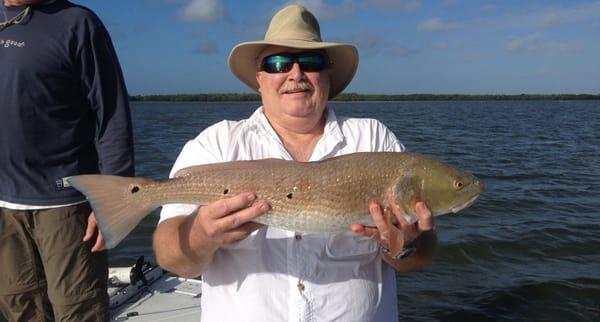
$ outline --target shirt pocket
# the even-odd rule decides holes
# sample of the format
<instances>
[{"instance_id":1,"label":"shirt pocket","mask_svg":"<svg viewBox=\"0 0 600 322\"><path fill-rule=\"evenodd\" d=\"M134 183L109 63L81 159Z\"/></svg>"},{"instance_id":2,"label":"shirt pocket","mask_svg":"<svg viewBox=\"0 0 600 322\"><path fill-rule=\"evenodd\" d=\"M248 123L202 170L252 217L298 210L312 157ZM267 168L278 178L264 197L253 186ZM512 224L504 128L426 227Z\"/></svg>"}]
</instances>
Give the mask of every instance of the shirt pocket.
<instances>
[{"instance_id":1,"label":"shirt pocket","mask_svg":"<svg viewBox=\"0 0 600 322\"><path fill-rule=\"evenodd\" d=\"M338 234L331 236L328 240L325 247L326 255L333 260L359 260L361 261L374 259L379 253L379 247L376 241L364 236L362 236L352 232L345 232L347 233Z\"/></svg>"}]
</instances>

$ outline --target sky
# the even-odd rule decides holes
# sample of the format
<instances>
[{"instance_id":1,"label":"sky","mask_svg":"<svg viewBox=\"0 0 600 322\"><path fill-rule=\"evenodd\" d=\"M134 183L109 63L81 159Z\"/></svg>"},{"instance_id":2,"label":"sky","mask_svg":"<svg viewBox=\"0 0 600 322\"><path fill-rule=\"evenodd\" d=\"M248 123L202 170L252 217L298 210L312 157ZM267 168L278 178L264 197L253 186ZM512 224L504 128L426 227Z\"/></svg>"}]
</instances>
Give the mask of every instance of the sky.
<instances>
[{"instance_id":1,"label":"sky","mask_svg":"<svg viewBox=\"0 0 600 322\"><path fill-rule=\"evenodd\" d=\"M345 91L366 94L400 94L421 93L444 94L522 94L579 93L600 94L600 1L548 1L510 0L501 1L449 0L354 0L255 1L211 0L71 0L93 10L107 27L117 51L130 95L201 93L245 93L251 91L232 75L226 62L231 49L240 42L262 40L272 15L288 3L302 4L313 12L319 21L323 40L353 44L358 48L360 59L357 73Z\"/></svg>"}]
</instances>

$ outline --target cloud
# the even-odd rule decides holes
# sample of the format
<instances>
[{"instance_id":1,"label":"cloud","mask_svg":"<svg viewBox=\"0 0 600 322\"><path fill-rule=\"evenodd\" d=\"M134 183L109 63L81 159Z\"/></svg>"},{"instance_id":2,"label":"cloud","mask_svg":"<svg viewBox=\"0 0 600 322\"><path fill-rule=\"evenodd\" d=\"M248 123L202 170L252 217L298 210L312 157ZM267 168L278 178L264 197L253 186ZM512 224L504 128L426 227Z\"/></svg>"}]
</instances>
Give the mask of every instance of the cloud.
<instances>
[{"instance_id":1,"label":"cloud","mask_svg":"<svg viewBox=\"0 0 600 322\"><path fill-rule=\"evenodd\" d=\"M204 55L213 55L218 54L218 46L216 42L208 41L206 42L200 43L193 51L194 53Z\"/></svg>"},{"instance_id":2,"label":"cloud","mask_svg":"<svg viewBox=\"0 0 600 322\"><path fill-rule=\"evenodd\" d=\"M296 1L291 1L285 4L287 5L292 4L296 4L304 6L316 16L318 20L325 19L334 19L340 17L346 17L353 14L355 10L352 0L345 0L336 5L331 5L322 0L298 0Z\"/></svg>"},{"instance_id":3,"label":"cloud","mask_svg":"<svg viewBox=\"0 0 600 322\"><path fill-rule=\"evenodd\" d=\"M418 26L418 30L432 32L445 32L455 30L460 28L460 25L456 24L447 23L443 23L439 18L432 18L425 21Z\"/></svg>"},{"instance_id":4,"label":"cloud","mask_svg":"<svg viewBox=\"0 0 600 322\"><path fill-rule=\"evenodd\" d=\"M430 45L428 46L434 49L441 50L445 50L449 48L450 47L448 43L446 42L438 42L434 43L428 44Z\"/></svg>"},{"instance_id":5,"label":"cloud","mask_svg":"<svg viewBox=\"0 0 600 322\"><path fill-rule=\"evenodd\" d=\"M547 28L557 26L561 24L562 22L560 17L554 13L550 13L543 17L542 23L541 23L543 27Z\"/></svg>"},{"instance_id":6,"label":"cloud","mask_svg":"<svg viewBox=\"0 0 600 322\"><path fill-rule=\"evenodd\" d=\"M454 6L459 4L460 2L460 0L443 0L442 3L445 6Z\"/></svg>"},{"instance_id":7,"label":"cloud","mask_svg":"<svg viewBox=\"0 0 600 322\"><path fill-rule=\"evenodd\" d=\"M413 55L417 53L417 50L408 47L402 46L398 47L394 47L387 51L388 54L392 56L401 56L399 57L409 56Z\"/></svg>"},{"instance_id":8,"label":"cloud","mask_svg":"<svg viewBox=\"0 0 600 322\"><path fill-rule=\"evenodd\" d=\"M491 59L489 55L484 53L468 52L470 53L463 53L454 60L455 61L459 63L473 63L486 61L490 61Z\"/></svg>"},{"instance_id":9,"label":"cloud","mask_svg":"<svg viewBox=\"0 0 600 322\"><path fill-rule=\"evenodd\" d=\"M536 50L539 46L539 39L538 41L539 36L536 34L532 34L525 37L520 38L512 39L507 45L508 50L513 51L529 51Z\"/></svg>"},{"instance_id":10,"label":"cloud","mask_svg":"<svg viewBox=\"0 0 600 322\"><path fill-rule=\"evenodd\" d=\"M512 39L507 43L507 50L515 52L534 52L549 55L567 55L581 52L584 48L580 45L571 43L543 40L539 34L531 34L524 37Z\"/></svg>"},{"instance_id":11,"label":"cloud","mask_svg":"<svg viewBox=\"0 0 600 322\"><path fill-rule=\"evenodd\" d=\"M585 23L589 25L600 25L600 1L590 3L574 4L567 6L524 6L517 9L508 9L504 7L496 5L487 5L480 8L481 13L489 15L488 17L476 19L480 27L483 26L488 28L501 29L513 28L547 29L561 27L571 24L580 24Z\"/></svg>"},{"instance_id":12,"label":"cloud","mask_svg":"<svg viewBox=\"0 0 600 322\"><path fill-rule=\"evenodd\" d=\"M359 32L347 38L337 40L341 42L354 44L358 48L360 52L370 56L375 56L379 54L394 56L408 56L416 54L418 50L405 46L399 46L389 41L390 40L379 33L375 33Z\"/></svg>"},{"instance_id":13,"label":"cloud","mask_svg":"<svg viewBox=\"0 0 600 322\"><path fill-rule=\"evenodd\" d=\"M316 15L318 20L331 20L341 18L347 18L363 10L382 10L389 12L394 10L410 12L414 12L421 9L421 0L344 0L340 1L336 4L332 4L325 0L293 0L285 3L284 6L292 4L297 4L305 7ZM273 15L279 8L273 11Z\"/></svg>"},{"instance_id":14,"label":"cloud","mask_svg":"<svg viewBox=\"0 0 600 322\"><path fill-rule=\"evenodd\" d=\"M486 13L492 13L498 10L498 6L495 4L483 4L479 9L479 11Z\"/></svg>"},{"instance_id":15,"label":"cloud","mask_svg":"<svg viewBox=\"0 0 600 322\"><path fill-rule=\"evenodd\" d=\"M347 39L342 39L338 41L354 44L359 50L371 55L375 55L382 51L387 49L391 47L392 45L386 38L377 33L372 33L360 32L351 36Z\"/></svg>"},{"instance_id":16,"label":"cloud","mask_svg":"<svg viewBox=\"0 0 600 322\"><path fill-rule=\"evenodd\" d=\"M179 11L179 14L182 19L186 21L213 22L219 21L225 18L225 10L220 0L191 0L186 6Z\"/></svg>"},{"instance_id":17,"label":"cloud","mask_svg":"<svg viewBox=\"0 0 600 322\"><path fill-rule=\"evenodd\" d=\"M403 11L407 11L412 12L417 11L421 9L421 0L364 0L363 6L370 8L384 9L386 10L393 9L397 9Z\"/></svg>"},{"instance_id":18,"label":"cloud","mask_svg":"<svg viewBox=\"0 0 600 322\"><path fill-rule=\"evenodd\" d=\"M600 2L589 3L579 4L572 7L564 8L566 7L559 8L555 8L543 10L538 20L538 24L545 28L550 28L560 26L566 24L576 23L588 21L593 21L597 22L600 21Z\"/></svg>"}]
</instances>

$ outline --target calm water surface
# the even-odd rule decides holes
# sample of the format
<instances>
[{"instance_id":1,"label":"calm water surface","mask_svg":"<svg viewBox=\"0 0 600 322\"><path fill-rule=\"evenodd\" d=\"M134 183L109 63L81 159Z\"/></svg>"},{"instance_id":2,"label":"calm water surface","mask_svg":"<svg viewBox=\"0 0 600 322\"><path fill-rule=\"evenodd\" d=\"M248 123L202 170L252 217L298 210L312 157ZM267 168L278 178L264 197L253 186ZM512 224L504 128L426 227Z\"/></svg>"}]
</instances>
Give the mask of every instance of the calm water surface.
<instances>
[{"instance_id":1,"label":"calm water surface","mask_svg":"<svg viewBox=\"0 0 600 322\"><path fill-rule=\"evenodd\" d=\"M456 216L443 216L437 220L439 247L434 263L422 272L400 275L398 281L400 318L404 321L600 321L600 101L496 101L474 102L454 102L332 103L337 113L358 117L372 117L383 121L411 151L428 154L473 173L485 182L487 189L476 204ZM258 103L133 103L137 175L156 178L166 177L183 144L209 125L224 119L236 120L249 117ZM131 265L140 254L152 260L151 234L158 220L158 216L149 216L110 255L111 265Z\"/></svg>"}]
</instances>

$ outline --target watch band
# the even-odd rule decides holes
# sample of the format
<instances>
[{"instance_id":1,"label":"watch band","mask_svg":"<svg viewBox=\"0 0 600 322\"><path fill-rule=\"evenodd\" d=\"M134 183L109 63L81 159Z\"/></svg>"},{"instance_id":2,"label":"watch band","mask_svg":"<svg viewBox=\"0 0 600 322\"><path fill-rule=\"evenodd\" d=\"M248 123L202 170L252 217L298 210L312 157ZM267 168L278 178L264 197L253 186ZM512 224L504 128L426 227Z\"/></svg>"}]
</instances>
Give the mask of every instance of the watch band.
<instances>
[{"instance_id":1,"label":"watch band","mask_svg":"<svg viewBox=\"0 0 600 322\"><path fill-rule=\"evenodd\" d=\"M381 251L385 254L391 257L392 259L397 260L404 259L410 256L414 253L416 252L416 248L413 244L403 249L398 255L394 256L390 253L389 249L385 248L384 246L380 245Z\"/></svg>"}]
</instances>

